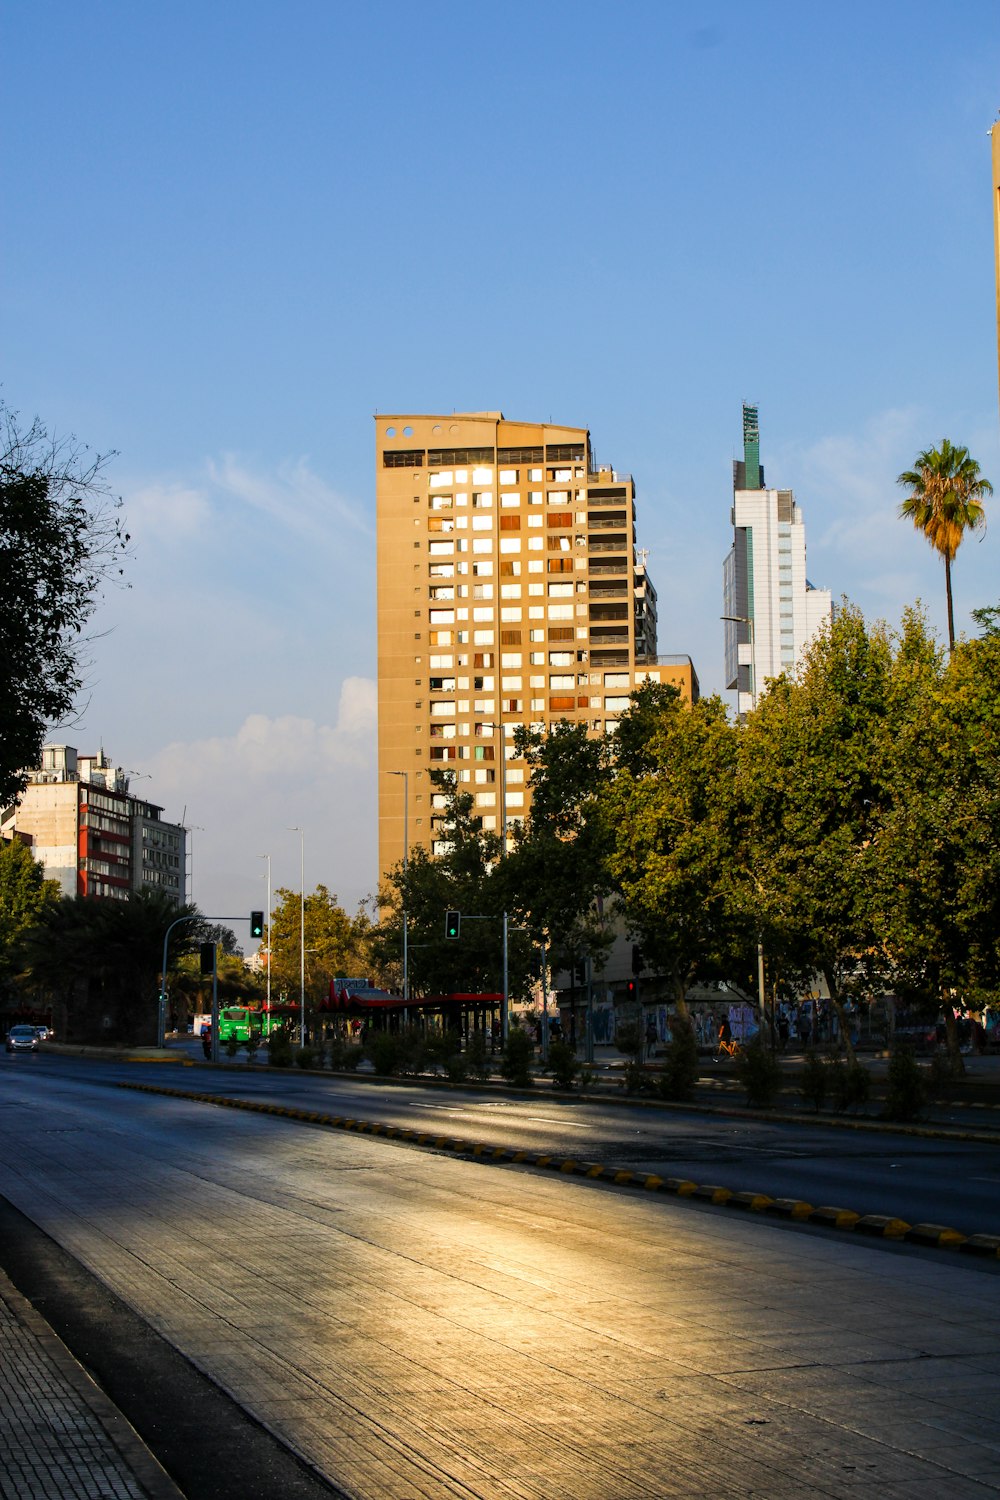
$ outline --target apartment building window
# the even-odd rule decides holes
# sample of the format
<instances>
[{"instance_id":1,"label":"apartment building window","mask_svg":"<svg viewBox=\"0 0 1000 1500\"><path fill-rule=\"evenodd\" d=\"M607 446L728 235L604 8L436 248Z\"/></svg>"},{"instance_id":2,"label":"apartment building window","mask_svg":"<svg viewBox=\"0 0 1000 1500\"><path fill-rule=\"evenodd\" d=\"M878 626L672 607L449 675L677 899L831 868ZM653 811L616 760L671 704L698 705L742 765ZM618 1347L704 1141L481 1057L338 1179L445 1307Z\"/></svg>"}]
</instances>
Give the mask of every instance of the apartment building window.
<instances>
[{"instance_id":1,"label":"apartment building window","mask_svg":"<svg viewBox=\"0 0 1000 1500\"><path fill-rule=\"evenodd\" d=\"M512 485L518 483L518 469L500 469L498 476L498 481L500 485Z\"/></svg>"},{"instance_id":2,"label":"apartment building window","mask_svg":"<svg viewBox=\"0 0 1000 1500\"><path fill-rule=\"evenodd\" d=\"M501 532L506 532L519 531L521 528L520 515L502 515L500 518L500 528Z\"/></svg>"},{"instance_id":3,"label":"apartment building window","mask_svg":"<svg viewBox=\"0 0 1000 1500\"><path fill-rule=\"evenodd\" d=\"M519 507L521 503L521 497L517 491L502 491L500 495L500 500L501 508L506 508Z\"/></svg>"},{"instance_id":4,"label":"apartment building window","mask_svg":"<svg viewBox=\"0 0 1000 1500\"><path fill-rule=\"evenodd\" d=\"M547 517L547 524L550 529L571 529L574 523L572 512L568 511L564 512L549 513Z\"/></svg>"},{"instance_id":5,"label":"apartment building window","mask_svg":"<svg viewBox=\"0 0 1000 1500\"><path fill-rule=\"evenodd\" d=\"M521 561L518 559L504 559L500 561L499 569L501 577L513 577L520 576L521 572Z\"/></svg>"},{"instance_id":6,"label":"apartment building window","mask_svg":"<svg viewBox=\"0 0 1000 1500\"><path fill-rule=\"evenodd\" d=\"M492 491L472 492L472 509L487 509L492 508L493 502L493 498Z\"/></svg>"}]
</instances>

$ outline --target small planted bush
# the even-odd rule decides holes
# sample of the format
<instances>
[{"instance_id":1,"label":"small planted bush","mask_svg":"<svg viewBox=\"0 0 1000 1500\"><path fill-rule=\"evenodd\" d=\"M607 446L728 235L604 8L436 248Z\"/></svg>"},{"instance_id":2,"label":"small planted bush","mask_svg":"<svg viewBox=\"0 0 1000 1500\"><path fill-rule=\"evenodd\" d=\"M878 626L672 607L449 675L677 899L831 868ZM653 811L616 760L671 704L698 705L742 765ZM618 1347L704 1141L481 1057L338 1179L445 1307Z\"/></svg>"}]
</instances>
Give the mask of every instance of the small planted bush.
<instances>
[{"instance_id":1,"label":"small planted bush","mask_svg":"<svg viewBox=\"0 0 1000 1500\"><path fill-rule=\"evenodd\" d=\"M368 1038L364 1050L365 1055L371 1062L375 1073L384 1076L389 1076L399 1071L401 1060L401 1051L398 1037L394 1034L386 1031L373 1031Z\"/></svg>"},{"instance_id":2,"label":"small planted bush","mask_svg":"<svg viewBox=\"0 0 1000 1500\"><path fill-rule=\"evenodd\" d=\"M510 1027L507 1042L501 1057L501 1074L508 1083L518 1087L527 1087L532 1085L531 1063L533 1059L534 1051L532 1040L526 1032L519 1027Z\"/></svg>"},{"instance_id":3,"label":"small planted bush","mask_svg":"<svg viewBox=\"0 0 1000 1500\"><path fill-rule=\"evenodd\" d=\"M772 1107L778 1094L781 1080L781 1070L779 1062L766 1045L762 1035L758 1033L739 1055L737 1061L737 1076L746 1092L747 1104L752 1107L763 1108Z\"/></svg>"},{"instance_id":4,"label":"small planted bush","mask_svg":"<svg viewBox=\"0 0 1000 1500\"><path fill-rule=\"evenodd\" d=\"M822 1058L811 1050L806 1053L805 1061L800 1080L800 1093L805 1103L810 1104L817 1113L825 1104L828 1088L828 1069Z\"/></svg>"},{"instance_id":5,"label":"small planted bush","mask_svg":"<svg viewBox=\"0 0 1000 1500\"><path fill-rule=\"evenodd\" d=\"M574 1048L567 1042L560 1040L552 1040L549 1045L548 1070L551 1074L553 1082L557 1088L569 1090L573 1088L576 1079L580 1071L580 1064Z\"/></svg>"},{"instance_id":6,"label":"small planted bush","mask_svg":"<svg viewBox=\"0 0 1000 1500\"><path fill-rule=\"evenodd\" d=\"M658 1080L658 1092L661 1098L672 1101L686 1101L691 1099L700 1075L700 1066L697 1041L692 1023L686 1017L676 1016L671 1018L671 1039L666 1049L663 1068Z\"/></svg>"},{"instance_id":7,"label":"small planted bush","mask_svg":"<svg viewBox=\"0 0 1000 1500\"><path fill-rule=\"evenodd\" d=\"M867 1069L856 1062L848 1062L839 1060L831 1066L831 1079L833 1103L836 1109L841 1112L861 1108L869 1102L871 1088L871 1076Z\"/></svg>"},{"instance_id":8,"label":"small planted bush","mask_svg":"<svg viewBox=\"0 0 1000 1500\"><path fill-rule=\"evenodd\" d=\"M491 1061L485 1034L481 1031L474 1031L469 1036L465 1055L470 1069L478 1079L484 1080L489 1076L491 1068Z\"/></svg>"},{"instance_id":9,"label":"small planted bush","mask_svg":"<svg viewBox=\"0 0 1000 1500\"><path fill-rule=\"evenodd\" d=\"M290 1034L284 1030L279 1030L271 1033L268 1046L269 1061L272 1066L279 1067L290 1067L292 1059Z\"/></svg>"},{"instance_id":10,"label":"small planted bush","mask_svg":"<svg viewBox=\"0 0 1000 1500\"><path fill-rule=\"evenodd\" d=\"M919 1117L926 1103L927 1093L925 1078L910 1048L898 1045L891 1055L888 1071L884 1113L887 1119L898 1122L911 1121Z\"/></svg>"}]
</instances>

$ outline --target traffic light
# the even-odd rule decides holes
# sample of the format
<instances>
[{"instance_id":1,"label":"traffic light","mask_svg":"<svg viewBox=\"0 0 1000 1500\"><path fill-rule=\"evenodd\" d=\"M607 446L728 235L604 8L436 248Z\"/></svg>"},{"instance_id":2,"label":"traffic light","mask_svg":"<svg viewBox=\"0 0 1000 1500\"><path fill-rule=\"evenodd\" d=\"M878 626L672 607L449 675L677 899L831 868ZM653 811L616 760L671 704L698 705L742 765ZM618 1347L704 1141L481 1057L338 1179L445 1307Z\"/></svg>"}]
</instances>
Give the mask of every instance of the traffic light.
<instances>
[{"instance_id":1,"label":"traffic light","mask_svg":"<svg viewBox=\"0 0 1000 1500\"><path fill-rule=\"evenodd\" d=\"M214 942L200 943L200 972L202 976L214 974L215 970L216 946Z\"/></svg>"},{"instance_id":2,"label":"traffic light","mask_svg":"<svg viewBox=\"0 0 1000 1500\"><path fill-rule=\"evenodd\" d=\"M586 960L577 962L574 969L574 979L577 984L582 985L586 984Z\"/></svg>"},{"instance_id":3,"label":"traffic light","mask_svg":"<svg viewBox=\"0 0 1000 1500\"><path fill-rule=\"evenodd\" d=\"M627 981L626 988L626 996L629 1001L633 1001L637 998L638 990L637 982L633 977Z\"/></svg>"},{"instance_id":4,"label":"traffic light","mask_svg":"<svg viewBox=\"0 0 1000 1500\"><path fill-rule=\"evenodd\" d=\"M458 939L460 932L460 912L457 910L449 910L446 912L445 935L447 939Z\"/></svg>"},{"instance_id":5,"label":"traffic light","mask_svg":"<svg viewBox=\"0 0 1000 1500\"><path fill-rule=\"evenodd\" d=\"M633 945L631 952L631 965L632 973L638 975L642 970L644 966L643 957L640 949L638 945Z\"/></svg>"},{"instance_id":6,"label":"traffic light","mask_svg":"<svg viewBox=\"0 0 1000 1500\"><path fill-rule=\"evenodd\" d=\"M264 911L256 910L251 912L250 917L250 923L251 937L257 939L262 938L264 931Z\"/></svg>"}]
</instances>

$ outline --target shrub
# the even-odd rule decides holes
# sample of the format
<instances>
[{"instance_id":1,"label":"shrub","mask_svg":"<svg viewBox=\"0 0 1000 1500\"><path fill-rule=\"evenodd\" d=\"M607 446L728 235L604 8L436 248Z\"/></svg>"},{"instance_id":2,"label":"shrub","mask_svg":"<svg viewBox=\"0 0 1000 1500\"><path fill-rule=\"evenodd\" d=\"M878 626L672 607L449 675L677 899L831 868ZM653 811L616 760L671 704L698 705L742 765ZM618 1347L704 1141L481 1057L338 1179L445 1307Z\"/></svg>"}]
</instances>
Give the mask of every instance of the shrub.
<instances>
[{"instance_id":1,"label":"shrub","mask_svg":"<svg viewBox=\"0 0 1000 1500\"><path fill-rule=\"evenodd\" d=\"M548 1070L551 1074L554 1085L558 1088L568 1090L573 1088L574 1082L580 1071L580 1064L574 1048L567 1042L560 1040L552 1040L549 1045Z\"/></svg>"},{"instance_id":2,"label":"shrub","mask_svg":"<svg viewBox=\"0 0 1000 1500\"><path fill-rule=\"evenodd\" d=\"M253 1032L243 1046L247 1053L248 1063L253 1064L256 1058L257 1053L261 1043L261 1038L259 1033Z\"/></svg>"},{"instance_id":3,"label":"shrub","mask_svg":"<svg viewBox=\"0 0 1000 1500\"><path fill-rule=\"evenodd\" d=\"M806 1054L800 1082L800 1093L805 1103L811 1104L817 1113L822 1109L826 1099L829 1079L827 1065L813 1050L809 1050Z\"/></svg>"},{"instance_id":4,"label":"shrub","mask_svg":"<svg viewBox=\"0 0 1000 1500\"><path fill-rule=\"evenodd\" d=\"M393 1033L385 1031L373 1031L369 1036L364 1048L365 1055L371 1062L375 1073L384 1076L390 1076L399 1069L401 1058L401 1051L398 1037Z\"/></svg>"},{"instance_id":5,"label":"shrub","mask_svg":"<svg viewBox=\"0 0 1000 1500\"><path fill-rule=\"evenodd\" d=\"M357 1069L362 1057L362 1048L338 1036L334 1036L329 1043L327 1054L331 1069L342 1071L353 1071Z\"/></svg>"},{"instance_id":6,"label":"shrub","mask_svg":"<svg viewBox=\"0 0 1000 1500\"><path fill-rule=\"evenodd\" d=\"M926 1102L926 1086L923 1074L910 1048L898 1045L890 1059L887 1080L887 1089L884 1108L885 1117L895 1122L906 1122L918 1118Z\"/></svg>"},{"instance_id":7,"label":"shrub","mask_svg":"<svg viewBox=\"0 0 1000 1500\"><path fill-rule=\"evenodd\" d=\"M838 1060L831 1068L831 1080L834 1106L840 1112L864 1106L870 1098L871 1086L871 1078L869 1072L857 1062L846 1062Z\"/></svg>"},{"instance_id":8,"label":"shrub","mask_svg":"<svg viewBox=\"0 0 1000 1500\"><path fill-rule=\"evenodd\" d=\"M691 1099L700 1075L700 1066L697 1040L692 1023L686 1017L676 1016L671 1018L671 1040L667 1045L663 1068L657 1081L657 1091L664 1100L682 1101Z\"/></svg>"},{"instance_id":9,"label":"shrub","mask_svg":"<svg viewBox=\"0 0 1000 1500\"><path fill-rule=\"evenodd\" d=\"M491 1069L491 1060L487 1048L487 1041L484 1031L474 1031L469 1035L466 1054L468 1065L478 1079L483 1080L489 1076Z\"/></svg>"},{"instance_id":10,"label":"shrub","mask_svg":"<svg viewBox=\"0 0 1000 1500\"><path fill-rule=\"evenodd\" d=\"M618 1050L627 1056L637 1060L641 1057L644 1044L644 1035L641 1025L636 1021L617 1023L615 1033L615 1044Z\"/></svg>"},{"instance_id":11,"label":"shrub","mask_svg":"<svg viewBox=\"0 0 1000 1500\"><path fill-rule=\"evenodd\" d=\"M225 1042L225 1048L227 1056L234 1060L240 1048L241 1044L235 1035L230 1035Z\"/></svg>"},{"instance_id":12,"label":"shrub","mask_svg":"<svg viewBox=\"0 0 1000 1500\"><path fill-rule=\"evenodd\" d=\"M308 1044L294 1050L294 1061L297 1066L304 1070L315 1068L319 1062L321 1066L322 1054L321 1048L318 1053L316 1048Z\"/></svg>"},{"instance_id":13,"label":"shrub","mask_svg":"<svg viewBox=\"0 0 1000 1500\"><path fill-rule=\"evenodd\" d=\"M631 1058L625 1063L624 1075L626 1094L649 1093L653 1087L651 1075L645 1071L641 1065Z\"/></svg>"},{"instance_id":14,"label":"shrub","mask_svg":"<svg viewBox=\"0 0 1000 1500\"><path fill-rule=\"evenodd\" d=\"M424 1035L418 1027L411 1026L395 1034L398 1057L397 1070L407 1074L417 1074L424 1071L428 1061L428 1050Z\"/></svg>"},{"instance_id":15,"label":"shrub","mask_svg":"<svg viewBox=\"0 0 1000 1500\"><path fill-rule=\"evenodd\" d=\"M508 1083L520 1087L527 1087L532 1085L531 1063L534 1055L534 1048L530 1036L519 1027L510 1027L507 1043L501 1056L501 1074Z\"/></svg>"},{"instance_id":16,"label":"shrub","mask_svg":"<svg viewBox=\"0 0 1000 1500\"><path fill-rule=\"evenodd\" d=\"M781 1083L781 1068L777 1059L769 1050L762 1036L759 1032L737 1057L737 1076L746 1092L748 1105L752 1107L769 1108L774 1104Z\"/></svg>"},{"instance_id":17,"label":"shrub","mask_svg":"<svg viewBox=\"0 0 1000 1500\"><path fill-rule=\"evenodd\" d=\"M279 1030L271 1032L268 1049L270 1065L277 1067L290 1067L292 1058L291 1051L291 1040L289 1034L286 1030Z\"/></svg>"},{"instance_id":18,"label":"shrub","mask_svg":"<svg viewBox=\"0 0 1000 1500\"><path fill-rule=\"evenodd\" d=\"M450 1082L457 1083L465 1082L469 1072L469 1062L466 1054L459 1051L450 1053L444 1060L445 1072Z\"/></svg>"}]
</instances>

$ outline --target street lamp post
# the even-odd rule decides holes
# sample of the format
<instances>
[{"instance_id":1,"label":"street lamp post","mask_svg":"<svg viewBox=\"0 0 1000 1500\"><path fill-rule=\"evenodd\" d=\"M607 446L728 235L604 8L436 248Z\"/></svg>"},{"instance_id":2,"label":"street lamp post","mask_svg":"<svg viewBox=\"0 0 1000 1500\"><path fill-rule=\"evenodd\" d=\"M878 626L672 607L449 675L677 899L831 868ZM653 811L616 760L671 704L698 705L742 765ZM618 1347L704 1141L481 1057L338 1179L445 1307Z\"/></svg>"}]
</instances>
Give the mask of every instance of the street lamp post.
<instances>
[{"instance_id":1,"label":"street lamp post","mask_svg":"<svg viewBox=\"0 0 1000 1500\"><path fill-rule=\"evenodd\" d=\"M257 856L267 862L267 890L266 931L267 970L266 983L266 1002L268 1013L271 1008L271 968L272 958L271 903L271 854Z\"/></svg>"},{"instance_id":2,"label":"street lamp post","mask_svg":"<svg viewBox=\"0 0 1000 1500\"><path fill-rule=\"evenodd\" d=\"M408 919L405 903L402 914L403 940L403 981L404 1025L409 1024L408 1011L409 990L408 975ZM403 817L404 831L403 872L405 885L408 868L408 771L390 771L390 775L402 778L404 785L404 806Z\"/></svg>"},{"instance_id":3,"label":"street lamp post","mask_svg":"<svg viewBox=\"0 0 1000 1500\"><path fill-rule=\"evenodd\" d=\"M300 1016L300 1047L305 1047L305 945L304 912L304 830L301 826L291 826L288 831L295 831L300 833Z\"/></svg>"}]
</instances>

